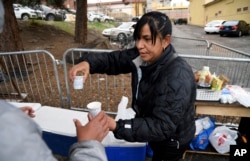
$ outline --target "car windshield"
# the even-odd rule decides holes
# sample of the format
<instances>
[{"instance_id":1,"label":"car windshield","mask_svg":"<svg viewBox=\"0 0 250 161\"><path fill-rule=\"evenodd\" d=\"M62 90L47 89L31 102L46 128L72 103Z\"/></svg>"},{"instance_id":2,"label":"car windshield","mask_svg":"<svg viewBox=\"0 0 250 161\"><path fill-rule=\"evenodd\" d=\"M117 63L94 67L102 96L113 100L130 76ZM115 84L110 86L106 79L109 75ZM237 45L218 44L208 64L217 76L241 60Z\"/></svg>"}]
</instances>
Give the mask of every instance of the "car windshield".
<instances>
[{"instance_id":1,"label":"car windshield","mask_svg":"<svg viewBox=\"0 0 250 161\"><path fill-rule=\"evenodd\" d=\"M238 21L227 21L222 25L226 25L233 26L238 24Z\"/></svg>"},{"instance_id":2,"label":"car windshield","mask_svg":"<svg viewBox=\"0 0 250 161\"><path fill-rule=\"evenodd\" d=\"M131 27L131 23L124 23L119 26L116 28L123 29L127 29Z\"/></svg>"},{"instance_id":3,"label":"car windshield","mask_svg":"<svg viewBox=\"0 0 250 161\"><path fill-rule=\"evenodd\" d=\"M207 24L208 25L217 25L222 23L224 21L212 21Z\"/></svg>"}]
</instances>

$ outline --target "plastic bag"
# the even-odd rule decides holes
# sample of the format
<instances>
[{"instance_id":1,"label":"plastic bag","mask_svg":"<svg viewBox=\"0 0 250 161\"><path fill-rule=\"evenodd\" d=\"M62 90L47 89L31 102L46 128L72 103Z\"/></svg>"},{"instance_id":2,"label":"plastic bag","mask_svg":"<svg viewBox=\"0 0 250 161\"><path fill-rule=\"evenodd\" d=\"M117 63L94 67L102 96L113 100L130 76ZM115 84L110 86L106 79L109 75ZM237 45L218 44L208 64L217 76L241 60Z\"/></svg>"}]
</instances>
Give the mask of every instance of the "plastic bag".
<instances>
[{"instance_id":1,"label":"plastic bag","mask_svg":"<svg viewBox=\"0 0 250 161\"><path fill-rule=\"evenodd\" d=\"M127 108L128 102L128 97L122 96L122 98L118 106L118 110L117 114L115 118L116 121L120 119L131 119L135 117L135 113L133 109L131 108Z\"/></svg>"},{"instance_id":2,"label":"plastic bag","mask_svg":"<svg viewBox=\"0 0 250 161\"><path fill-rule=\"evenodd\" d=\"M227 85L226 87L230 92L233 97L236 98L237 101L242 105L246 107L250 107L250 94L245 90L239 86L235 85Z\"/></svg>"},{"instance_id":3,"label":"plastic bag","mask_svg":"<svg viewBox=\"0 0 250 161\"><path fill-rule=\"evenodd\" d=\"M214 129L215 127L214 119L207 116L200 118L195 121L196 127L196 131L195 136L192 140L190 144L190 148L193 150L205 150L209 144L209 136Z\"/></svg>"},{"instance_id":4,"label":"plastic bag","mask_svg":"<svg viewBox=\"0 0 250 161\"><path fill-rule=\"evenodd\" d=\"M228 127L224 126L218 126L220 127L216 127L210 135L209 138L209 140L212 145L218 153L222 154L226 153L230 151L230 145L236 145L236 140L238 136L237 131L229 129Z\"/></svg>"}]
</instances>

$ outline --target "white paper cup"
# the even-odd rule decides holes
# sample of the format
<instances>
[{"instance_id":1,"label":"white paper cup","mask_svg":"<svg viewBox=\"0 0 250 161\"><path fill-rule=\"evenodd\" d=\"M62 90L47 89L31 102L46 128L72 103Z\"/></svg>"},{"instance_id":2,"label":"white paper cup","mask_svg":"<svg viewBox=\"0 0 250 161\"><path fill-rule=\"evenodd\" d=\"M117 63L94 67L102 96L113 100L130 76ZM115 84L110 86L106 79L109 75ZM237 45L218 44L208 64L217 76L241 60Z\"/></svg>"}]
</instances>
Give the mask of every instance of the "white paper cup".
<instances>
[{"instance_id":1,"label":"white paper cup","mask_svg":"<svg viewBox=\"0 0 250 161\"><path fill-rule=\"evenodd\" d=\"M88 110L89 109L90 114L94 117L101 111L101 102L95 101L93 102L92 102L88 104L87 105Z\"/></svg>"},{"instance_id":2,"label":"white paper cup","mask_svg":"<svg viewBox=\"0 0 250 161\"><path fill-rule=\"evenodd\" d=\"M74 89L78 90L79 89L83 89L84 85L84 77L82 76L75 76L73 85Z\"/></svg>"}]
</instances>

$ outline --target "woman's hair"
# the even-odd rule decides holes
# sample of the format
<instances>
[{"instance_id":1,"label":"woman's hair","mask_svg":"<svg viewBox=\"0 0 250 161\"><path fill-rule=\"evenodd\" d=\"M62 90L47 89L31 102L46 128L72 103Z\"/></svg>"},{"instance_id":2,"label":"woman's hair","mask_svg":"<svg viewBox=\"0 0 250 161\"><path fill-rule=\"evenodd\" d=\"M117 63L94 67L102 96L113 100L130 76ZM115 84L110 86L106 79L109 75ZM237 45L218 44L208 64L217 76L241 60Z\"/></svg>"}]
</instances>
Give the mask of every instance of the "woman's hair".
<instances>
[{"instance_id":1,"label":"woman's hair","mask_svg":"<svg viewBox=\"0 0 250 161\"><path fill-rule=\"evenodd\" d=\"M149 25L150 30L152 37L152 43L155 44L157 35L161 36L161 38L163 38L167 35L171 35L172 33L172 27L171 22L169 18L166 14L160 12L154 11L150 12L149 12L143 15L137 23L135 27L134 33L133 36L134 40L135 40L139 39L141 35L141 31L144 25L147 24Z\"/></svg>"}]
</instances>

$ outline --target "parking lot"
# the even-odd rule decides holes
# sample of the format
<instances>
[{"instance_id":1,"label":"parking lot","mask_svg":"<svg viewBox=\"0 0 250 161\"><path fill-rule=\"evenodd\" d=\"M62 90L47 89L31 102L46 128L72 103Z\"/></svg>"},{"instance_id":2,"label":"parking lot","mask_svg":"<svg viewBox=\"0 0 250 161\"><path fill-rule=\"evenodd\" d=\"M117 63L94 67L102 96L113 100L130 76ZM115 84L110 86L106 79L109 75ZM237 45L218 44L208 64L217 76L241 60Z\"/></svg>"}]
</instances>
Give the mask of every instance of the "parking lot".
<instances>
[{"instance_id":1,"label":"parking lot","mask_svg":"<svg viewBox=\"0 0 250 161\"><path fill-rule=\"evenodd\" d=\"M220 44L237 50L245 52L250 54L250 34L246 36L239 37L233 36L220 37L220 35L218 34L206 34L203 29L203 27L191 25L173 25L173 36L180 37L192 38L201 39L205 39L211 42L219 43Z\"/></svg>"}]
</instances>

